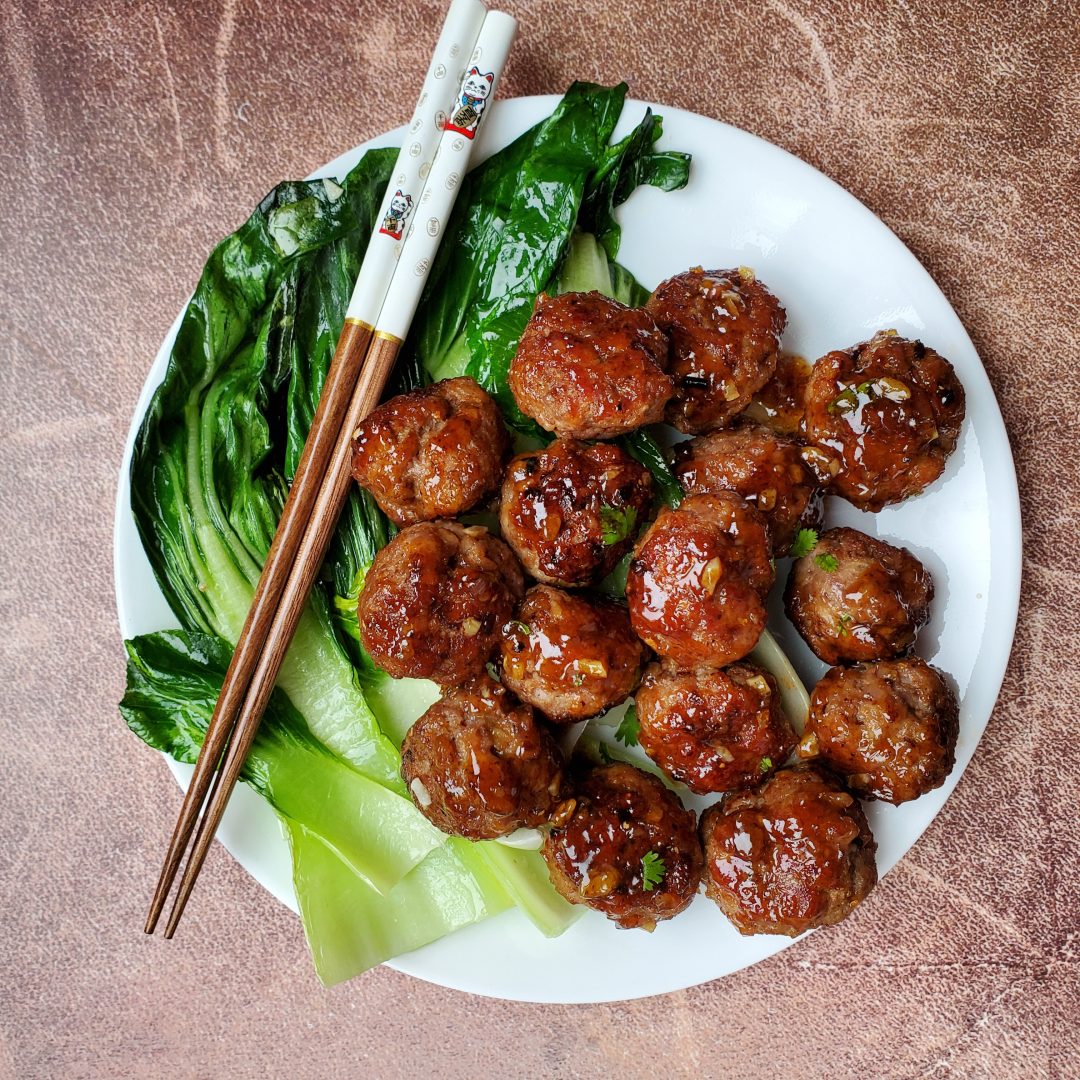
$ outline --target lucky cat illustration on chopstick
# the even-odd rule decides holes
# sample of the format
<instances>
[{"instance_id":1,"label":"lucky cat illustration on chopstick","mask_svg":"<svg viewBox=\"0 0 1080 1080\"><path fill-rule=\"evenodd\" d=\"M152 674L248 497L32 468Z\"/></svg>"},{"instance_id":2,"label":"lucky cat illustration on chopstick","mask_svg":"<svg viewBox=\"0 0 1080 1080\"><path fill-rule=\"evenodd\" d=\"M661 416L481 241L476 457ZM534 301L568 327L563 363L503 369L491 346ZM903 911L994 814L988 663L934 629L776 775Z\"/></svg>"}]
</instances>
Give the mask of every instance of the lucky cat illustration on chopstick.
<instances>
[{"instance_id":1,"label":"lucky cat illustration on chopstick","mask_svg":"<svg viewBox=\"0 0 1080 1080\"><path fill-rule=\"evenodd\" d=\"M392 197L388 208L382 222L379 232L388 235L397 240L402 238L406 222L412 207L413 200L411 196L397 189Z\"/></svg>"},{"instance_id":2,"label":"lucky cat illustration on chopstick","mask_svg":"<svg viewBox=\"0 0 1080 1080\"><path fill-rule=\"evenodd\" d=\"M490 95L494 79L494 72L481 73L475 65L465 75L462 83L460 98L446 123L445 130L456 131L469 138L473 138Z\"/></svg>"}]
</instances>

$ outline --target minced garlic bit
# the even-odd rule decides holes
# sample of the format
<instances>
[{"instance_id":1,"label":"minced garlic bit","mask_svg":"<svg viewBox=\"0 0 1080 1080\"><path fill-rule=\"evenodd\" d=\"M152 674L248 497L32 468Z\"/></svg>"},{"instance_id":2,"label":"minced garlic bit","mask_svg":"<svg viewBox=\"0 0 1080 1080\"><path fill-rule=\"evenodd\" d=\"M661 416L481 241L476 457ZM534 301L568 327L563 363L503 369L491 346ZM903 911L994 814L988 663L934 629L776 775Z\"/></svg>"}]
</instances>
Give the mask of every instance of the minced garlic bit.
<instances>
[{"instance_id":1,"label":"minced garlic bit","mask_svg":"<svg viewBox=\"0 0 1080 1080\"><path fill-rule=\"evenodd\" d=\"M462 620L461 627L463 634L467 637L472 637L478 634L482 625L478 619L471 617Z\"/></svg>"},{"instance_id":2,"label":"minced garlic bit","mask_svg":"<svg viewBox=\"0 0 1080 1080\"><path fill-rule=\"evenodd\" d=\"M604 897L613 893L620 883L620 874L614 867L604 867L594 874L588 875L581 885L581 894L590 898Z\"/></svg>"},{"instance_id":3,"label":"minced garlic bit","mask_svg":"<svg viewBox=\"0 0 1080 1080\"><path fill-rule=\"evenodd\" d=\"M825 471L830 475L835 477L840 470L840 462L838 458L817 447L804 447L799 454L807 464L817 472Z\"/></svg>"},{"instance_id":4,"label":"minced garlic bit","mask_svg":"<svg viewBox=\"0 0 1080 1080\"><path fill-rule=\"evenodd\" d=\"M420 778L416 777L410 782L410 789L419 806L425 809L430 806L432 801L429 792Z\"/></svg>"},{"instance_id":5,"label":"minced garlic bit","mask_svg":"<svg viewBox=\"0 0 1080 1080\"><path fill-rule=\"evenodd\" d=\"M607 676L607 671L606 667L602 661L595 659L579 659L575 661L578 668L588 674L599 678L603 678Z\"/></svg>"},{"instance_id":6,"label":"minced garlic bit","mask_svg":"<svg viewBox=\"0 0 1080 1080\"><path fill-rule=\"evenodd\" d=\"M718 556L712 558L705 566L702 572L701 581L703 590L707 596L712 596L719 581L722 569L722 563Z\"/></svg>"},{"instance_id":7,"label":"minced garlic bit","mask_svg":"<svg viewBox=\"0 0 1080 1080\"><path fill-rule=\"evenodd\" d=\"M555 828L561 827L567 823L573 815L577 805L575 798L569 798L558 805L549 820L550 825Z\"/></svg>"},{"instance_id":8,"label":"minced garlic bit","mask_svg":"<svg viewBox=\"0 0 1080 1080\"><path fill-rule=\"evenodd\" d=\"M882 376L872 382L872 387L879 396L898 402L908 400L911 395L910 388L903 381L890 377Z\"/></svg>"},{"instance_id":9,"label":"minced garlic bit","mask_svg":"<svg viewBox=\"0 0 1080 1080\"><path fill-rule=\"evenodd\" d=\"M771 693L768 683L764 677L760 675L754 675L746 680L746 685L750 686L757 690L763 696L768 697Z\"/></svg>"}]
</instances>

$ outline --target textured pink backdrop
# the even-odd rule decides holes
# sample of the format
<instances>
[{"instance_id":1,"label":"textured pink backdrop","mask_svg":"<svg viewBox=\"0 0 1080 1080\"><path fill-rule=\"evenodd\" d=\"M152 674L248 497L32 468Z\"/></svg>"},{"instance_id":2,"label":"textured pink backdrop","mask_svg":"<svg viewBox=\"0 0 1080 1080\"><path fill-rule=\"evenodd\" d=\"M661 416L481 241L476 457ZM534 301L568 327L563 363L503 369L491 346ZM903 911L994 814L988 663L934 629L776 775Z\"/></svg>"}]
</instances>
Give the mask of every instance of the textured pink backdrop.
<instances>
[{"instance_id":1,"label":"textured pink backdrop","mask_svg":"<svg viewBox=\"0 0 1080 1080\"><path fill-rule=\"evenodd\" d=\"M554 1077L683 1075L822 1078L1055 1077L1078 1076L1078 787L1073 746L1080 687L1069 651L1080 621L1073 573L1078 549L1078 235L1076 3L758 2L512 3L523 28L502 92L511 95L562 90L573 77L629 81L634 95L696 110L754 131L809 161L868 203L924 261L969 328L999 394L1017 457L1026 527L1025 579L1016 651L984 741L951 801L920 843L840 932L822 933L748 972L662 999L605 1007L537 1007L469 998L381 969L330 993L315 983L298 924L218 848L213 852L181 937L170 945L141 936L144 905L179 794L163 763L126 732L114 709L123 678L110 563L112 501L124 434L147 366L210 249L278 178L301 175L359 140L406 119L399 88L417 85L440 12L439 3L179 3L5 0L0 6L0 549L0 696L0 1076Z\"/></svg>"}]
</instances>

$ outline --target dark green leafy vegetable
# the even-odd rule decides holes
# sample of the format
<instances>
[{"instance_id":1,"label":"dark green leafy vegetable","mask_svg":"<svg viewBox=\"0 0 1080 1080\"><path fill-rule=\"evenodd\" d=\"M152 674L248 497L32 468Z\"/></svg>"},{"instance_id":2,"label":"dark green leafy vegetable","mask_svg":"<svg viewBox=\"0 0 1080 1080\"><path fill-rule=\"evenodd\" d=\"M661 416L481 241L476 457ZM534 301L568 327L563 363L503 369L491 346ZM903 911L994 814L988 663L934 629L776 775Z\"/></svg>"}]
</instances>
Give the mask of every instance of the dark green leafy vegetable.
<instances>
[{"instance_id":1,"label":"dark green leafy vegetable","mask_svg":"<svg viewBox=\"0 0 1080 1080\"><path fill-rule=\"evenodd\" d=\"M614 217L614 209L626 201L638 186L647 185L670 191L684 187L689 180L690 155L678 152L662 152L652 149L662 134L662 119L647 109L643 119L633 132L607 150L604 161L590 180L579 220L579 227L594 234L613 262L620 246L621 230Z\"/></svg>"}]
</instances>

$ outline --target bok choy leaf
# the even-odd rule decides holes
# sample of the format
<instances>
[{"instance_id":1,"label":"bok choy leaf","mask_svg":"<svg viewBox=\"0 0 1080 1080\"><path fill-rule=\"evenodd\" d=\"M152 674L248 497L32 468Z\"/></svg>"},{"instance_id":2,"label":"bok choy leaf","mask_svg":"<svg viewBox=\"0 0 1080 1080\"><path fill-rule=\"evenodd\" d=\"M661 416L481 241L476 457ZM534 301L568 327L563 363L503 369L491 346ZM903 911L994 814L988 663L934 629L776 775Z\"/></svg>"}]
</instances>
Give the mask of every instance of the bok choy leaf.
<instances>
[{"instance_id":1,"label":"bok choy leaf","mask_svg":"<svg viewBox=\"0 0 1080 1080\"><path fill-rule=\"evenodd\" d=\"M468 872L460 856L467 841L452 841L433 852L384 896L356 877L349 868L319 837L294 820L282 819L292 854L294 886L312 959L319 978L327 987L340 983L380 963L434 941L458 929L499 913L514 903L493 873L482 868L478 876Z\"/></svg>"},{"instance_id":2,"label":"bok choy leaf","mask_svg":"<svg viewBox=\"0 0 1080 1080\"><path fill-rule=\"evenodd\" d=\"M397 815L400 796L357 771L314 739L302 717L282 692L275 690L243 768L242 778L280 813L319 835L330 850L378 892L386 893L431 852L443 845L444 837L419 814ZM138 637L125 643L128 653L127 687L119 709L130 728L150 745L183 762L195 763L232 653L230 647L215 636L179 631L167 631Z\"/></svg>"},{"instance_id":3,"label":"bok choy leaf","mask_svg":"<svg viewBox=\"0 0 1080 1080\"><path fill-rule=\"evenodd\" d=\"M342 185L321 181L279 184L238 231L218 245L208 261L181 324L164 379L153 398L136 441L130 476L135 520L160 585L184 629L207 631L236 642L282 505L286 480L325 371L326 342L340 331L349 274L354 277L394 155L389 150L368 153ZM395 749L380 731L360 691L353 668L335 635L324 593L315 590L277 679L318 739L376 781L403 793ZM355 496L338 547L356 535L366 557L378 540L367 523L348 531L358 505ZM403 798L397 813L404 827L416 810Z\"/></svg>"},{"instance_id":4,"label":"bok choy leaf","mask_svg":"<svg viewBox=\"0 0 1080 1080\"><path fill-rule=\"evenodd\" d=\"M619 246L619 232L612 212L643 182L668 190L685 185L689 175L688 155L656 152L652 146L661 133L660 120L649 112L630 136L613 146L608 144L625 103L626 84L610 88L575 82L550 117L469 174L428 283L413 339L416 353L434 380L467 372L497 399L511 425L527 434L538 435L537 425L520 413L508 388L507 375L518 342L541 290L551 291L575 230L600 230L600 241L612 262ZM613 284L587 286L612 293ZM585 288L584 275L573 288ZM631 297L640 303L640 286Z\"/></svg>"}]
</instances>

